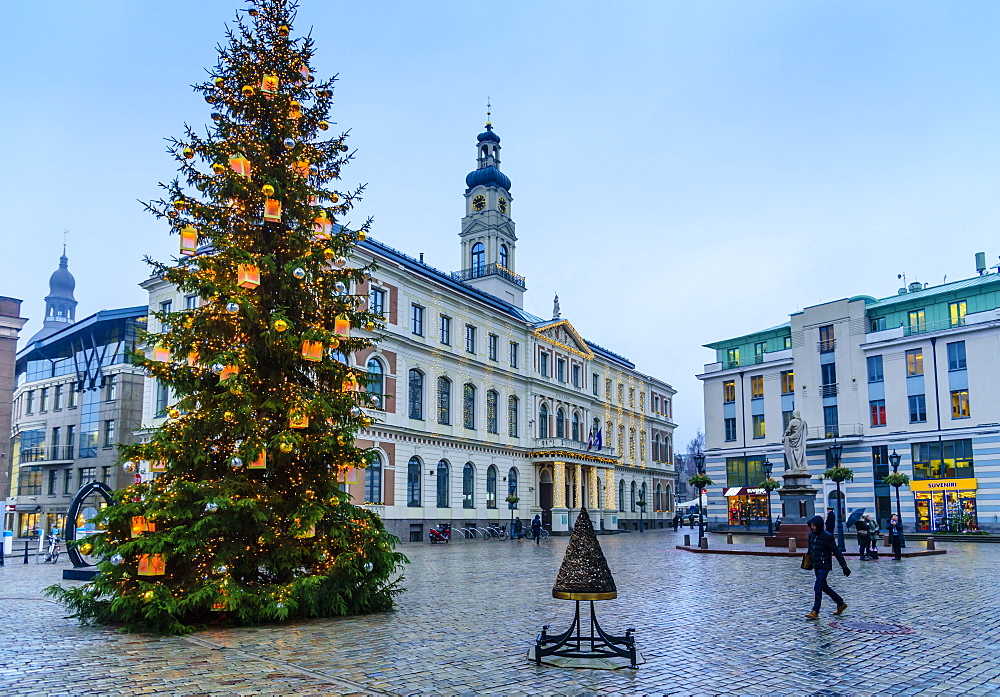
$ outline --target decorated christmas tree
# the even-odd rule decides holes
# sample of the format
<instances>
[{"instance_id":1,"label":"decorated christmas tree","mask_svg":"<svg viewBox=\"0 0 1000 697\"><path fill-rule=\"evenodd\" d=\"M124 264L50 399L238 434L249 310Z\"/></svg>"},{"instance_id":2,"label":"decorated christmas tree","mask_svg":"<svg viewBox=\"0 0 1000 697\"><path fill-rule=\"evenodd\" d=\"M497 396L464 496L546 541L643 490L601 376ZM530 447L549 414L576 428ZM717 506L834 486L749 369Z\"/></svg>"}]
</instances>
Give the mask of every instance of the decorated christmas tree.
<instances>
[{"instance_id":1,"label":"decorated christmas tree","mask_svg":"<svg viewBox=\"0 0 1000 697\"><path fill-rule=\"evenodd\" d=\"M355 446L355 433L370 422L379 397L365 393L365 372L349 366L345 356L372 346L381 317L366 311L366 297L357 292L372 270L348 264L351 246L365 237L370 221L354 227L345 219L362 189L338 190L341 170L351 158L344 134L328 138L333 80L317 81L310 70L314 41L291 34L297 4L289 0L251 0L249 9L239 14L207 82L194 87L212 107L211 124L204 136L187 127L184 138L170 141L181 176L163 187L167 195L146 207L180 236L180 254L168 264L147 260L160 277L200 301L195 309L153 314L161 331L146 333L144 354L135 361L174 395L165 420L146 442L122 447L123 467L135 472L142 461L157 475L116 492L116 503L98 514L105 533L87 538L88 552L103 559L94 582L73 588L51 587L48 592L69 606L80 621L122 625L129 630L179 633L210 624L242 624L361 613L391 608L404 558L376 515L353 505L338 482L351 467L364 468L369 453Z\"/></svg>"}]
</instances>

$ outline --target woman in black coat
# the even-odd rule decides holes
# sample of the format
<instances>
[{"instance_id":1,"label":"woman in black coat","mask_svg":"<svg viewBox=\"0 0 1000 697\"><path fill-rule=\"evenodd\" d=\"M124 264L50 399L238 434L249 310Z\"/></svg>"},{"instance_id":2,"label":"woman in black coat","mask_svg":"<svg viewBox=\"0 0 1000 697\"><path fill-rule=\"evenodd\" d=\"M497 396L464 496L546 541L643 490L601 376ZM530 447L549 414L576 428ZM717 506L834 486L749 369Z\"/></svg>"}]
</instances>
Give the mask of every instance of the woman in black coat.
<instances>
[{"instance_id":1,"label":"woman in black coat","mask_svg":"<svg viewBox=\"0 0 1000 697\"><path fill-rule=\"evenodd\" d=\"M900 523L896 514L892 514L887 526L887 530L891 547L893 552L894 560L901 560L901 548L903 539L902 524Z\"/></svg>"},{"instance_id":2,"label":"woman in black coat","mask_svg":"<svg viewBox=\"0 0 1000 697\"><path fill-rule=\"evenodd\" d=\"M811 531L808 540L809 552L815 576L814 593L814 604L811 612L804 616L808 619L818 619L823 593L827 594L838 605L834 615L840 616L848 606L843 598L828 585L827 578L832 568L832 560L836 556L845 576L849 576L851 572L842 553L838 549L834 536L824 530L824 521L820 516L816 516L807 521Z\"/></svg>"}]
</instances>

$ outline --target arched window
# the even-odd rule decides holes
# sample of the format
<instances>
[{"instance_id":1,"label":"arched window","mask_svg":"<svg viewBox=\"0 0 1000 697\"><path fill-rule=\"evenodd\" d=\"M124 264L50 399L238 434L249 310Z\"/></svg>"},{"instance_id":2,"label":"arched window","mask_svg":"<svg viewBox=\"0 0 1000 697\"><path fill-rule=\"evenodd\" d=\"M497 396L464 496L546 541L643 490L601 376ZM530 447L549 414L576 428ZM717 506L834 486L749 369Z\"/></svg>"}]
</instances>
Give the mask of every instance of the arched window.
<instances>
[{"instance_id":1,"label":"arched window","mask_svg":"<svg viewBox=\"0 0 1000 697\"><path fill-rule=\"evenodd\" d=\"M449 494L450 486L449 475L450 469L447 460L440 460L437 466L436 474L437 486L437 508L446 508L450 507Z\"/></svg>"},{"instance_id":2,"label":"arched window","mask_svg":"<svg viewBox=\"0 0 1000 697\"><path fill-rule=\"evenodd\" d=\"M663 498L662 485L658 482L655 489L654 508L657 511L662 511L666 508L663 502Z\"/></svg>"},{"instance_id":3,"label":"arched window","mask_svg":"<svg viewBox=\"0 0 1000 697\"><path fill-rule=\"evenodd\" d=\"M381 410L384 398L384 370L381 362L377 359L373 357L368 360L367 365L367 391L372 395L377 397L379 401L372 401L372 405Z\"/></svg>"},{"instance_id":4,"label":"arched window","mask_svg":"<svg viewBox=\"0 0 1000 697\"><path fill-rule=\"evenodd\" d=\"M572 440L577 441L582 440L581 435L581 420L579 412L574 412L572 418L572 425L571 430Z\"/></svg>"},{"instance_id":5,"label":"arched window","mask_svg":"<svg viewBox=\"0 0 1000 697\"><path fill-rule=\"evenodd\" d=\"M450 413L451 391L451 380L445 377L439 377L437 381L438 416L437 419L439 424L448 425L451 423Z\"/></svg>"},{"instance_id":6,"label":"arched window","mask_svg":"<svg viewBox=\"0 0 1000 697\"><path fill-rule=\"evenodd\" d=\"M378 504L382 503L382 460L380 455L376 453L371 457L368 466L365 471L365 502Z\"/></svg>"},{"instance_id":7,"label":"arched window","mask_svg":"<svg viewBox=\"0 0 1000 697\"><path fill-rule=\"evenodd\" d=\"M511 437L517 437L518 433L518 414L519 402L518 398L514 396L510 396L508 400L508 435Z\"/></svg>"},{"instance_id":8,"label":"arched window","mask_svg":"<svg viewBox=\"0 0 1000 697\"><path fill-rule=\"evenodd\" d=\"M618 488L618 507L619 511L624 512L625 510L625 484L624 480L620 480Z\"/></svg>"},{"instance_id":9,"label":"arched window","mask_svg":"<svg viewBox=\"0 0 1000 697\"><path fill-rule=\"evenodd\" d=\"M421 461L418 457L414 456L408 461L407 476L407 496L408 506L413 507L417 507L421 505Z\"/></svg>"},{"instance_id":10,"label":"arched window","mask_svg":"<svg viewBox=\"0 0 1000 697\"><path fill-rule=\"evenodd\" d=\"M509 270L509 255L507 246L501 243L499 256L500 260L500 265L504 268Z\"/></svg>"},{"instance_id":11,"label":"arched window","mask_svg":"<svg viewBox=\"0 0 1000 697\"><path fill-rule=\"evenodd\" d=\"M463 469L463 508L474 509L475 468L472 462L467 462Z\"/></svg>"},{"instance_id":12,"label":"arched window","mask_svg":"<svg viewBox=\"0 0 1000 697\"><path fill-rule=\"evenodd\" d=\"M464 427L468 429L475 429L475 410L476 390L475 386L470 383L466 383L463 388L463 417Z\"/></svg>"},{"instance_id":13,"label":"arched window","mask_svg":"<svg viewBox=\"0 0 1000 697\"><path fill-rule=\"evenodd\" d=\"M409 372L409 418L414 419L423 419L423 389L424 375L419 369L411 369Z\"/></svg>"},{"instance_id":14,"label":"arched window","mask_svg":"<svg viewBox=\"0 0 1000 697\"><path fill-rule=\"evenodd\" d=\"M549 438L548 409L546 404L542 403L539 408L538 438Z\"/></svg>"},{"instance_id":15,"label":"arched window","mask_svg":"<svg viewBox=\"0 0 1000 697\"><path fill-rule=\"evenodd\" d=\"M514 496L518 496L518 470L513 467L509 469L507 480L508 486L508 495Z\"/></svg>"},{"instance_id":16,"label":"arched window","mask_svg":"<svg viewBox=\"0 0 1000 697\"><path fill-rule=\"evenodd\" d=\"M643 482L640 488L639 495L639 500L647 503L648 506L647 489L646 484L647 483Z\"/></svg>"},{"instance_id":17,"label":"arched window","mask_svg":"<svg viewBox=\"0 0 1000 697\"><path fill-rule=\"evenodd\" d=\"M472 247L471 266L474 276L478 276L483 273L485 266L485 248L483 244L478 242Z\"/></svg>"},{"instance_id":18,"label":"arched window","mask_svg":"<svg viewBox=\"0 0 1000 697\"><path fill-rule=\"evenodd\" d=\"M486 409L487 429L488 433L494 434L498 434L498 406L499 394L494 390L488 390L486 397Z\"/></svg>"},{"instance_id":19,"label":"arched window","mask_svg":"<svg viewBox=\"0 0 1000 697\"><path fill-rule=\"evenodd\" d=\"M565 438L565 417L564 412L561 408L557 410L556 417L556 438Z\"/></svg>"},{"instance_id":20,"label":"arched window","mask_svg":"<svg viewBox=\"0 0 1000 697\"><path fill-rule=\"evenodd\" d=\"M484 161L487 157L489 151L487 146L483 145L481 152L481 156Z\"/></svg>"},{"instance_id":21,"label":"arched window","mask_svg":"<svg viewBox=\"0 0 1000 697\"><path fill-rule=\"evenodd\" d=\"M636 482L632 480L630 490L630 512L636 512L636 500L637 491Z\"/></svg>"},{"instance_id":22,"label":"arched window","mask_svg":"<svg viewBox=\"0 0 1000 697\"><path fill-rule=\"evenodd\" d=\"M487 508L493 509L497 508L497 468L491 464L487 470L486 485Z\"/></svg>"},{"instance_id":23,"label":"arched window","mask_svg":"<svg viewBox=\"0 0 1000 697\"><path fill-rule=\"evenodd\" d=\"M654 434L652 449L652 459L657 462L661 461L660 450L660 438L659 434Z\"/></svg>"}]
</instances>

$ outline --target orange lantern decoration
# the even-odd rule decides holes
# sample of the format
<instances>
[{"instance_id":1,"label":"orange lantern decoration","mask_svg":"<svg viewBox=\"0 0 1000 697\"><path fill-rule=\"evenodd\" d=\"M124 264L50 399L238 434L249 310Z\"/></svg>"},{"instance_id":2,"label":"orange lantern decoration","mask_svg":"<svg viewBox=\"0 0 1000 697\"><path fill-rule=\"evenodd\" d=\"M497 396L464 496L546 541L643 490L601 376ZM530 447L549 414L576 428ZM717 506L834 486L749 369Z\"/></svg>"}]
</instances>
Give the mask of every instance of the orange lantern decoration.
<instances>
[{"instance_id":1,"label":"orange lantern decoration","mask_svg":"<svg viewBox=\"0 0 1000 697\"><path fill-rule=\"evenodd\" d=\"M288 119L298 119L302 117L301 104L295 100L291 100L289 108L289 112Z\"/></svg>"},{"instance_id":2,"label":"orange lantern decoration","mask_svg":"<svg viewBox=\"0 0 1000 697\"><path fill-rule=\"evenodd\" d=\"M166 472L167 468L167 463L163 460L159 460L155 461L151 461L149 468L150 472Z\"/></svg>"},{"instance_id":3,"label":"orange lantern decoration","mask_svg":"<svg viewBox=\"0 0 1000 697\"><path fill-rule=\"evenodd\" d=\"M180 232L180 254L191 256L195 254L197 250L198 233L197 229L190 225L186 225Z\"/></svg>"},{"instance_id":4,"label":"orange lantern decoration","mask_svg":"<svg viewBox=\"0 0 1000 697\"><path fill-rule=\"evenodd\" d=\"M323 344L319 341L304 340L302 344L302 357L306 360L314 362L318 362L322 360L323 350Z\"/></svg>"},{"instance_id":5,"label":"orange lantern decoration","mask_svg":"<svg viewBox=\"0 0 1000 697\"><path fill-rule=\"evenodd\" d=\"M266 199L264 210L264 220L271 222L280 223L282 207L280 201L273 199Z\"/></svg>"},{"instance_id":6,"label":"orange lantern decoration","mask_svg":"<svg viewBox=\"0 0 1000 697\"><path fill-rule=\"evenodd\" d=\"M335 320L334 333L339 337L350 337L351 320L345 315L338 315Z\"/></svg>"},{"instance_id":7,"label":"orange lantern decoration","mask_svg":"<svg viewBox=\"0 0 1000 697\"><path fill-rule=\"evenodd\" d=\"M226 599L228 595L224 588L219 590L220 600L214 603L212 607L212 611L226 611L228 608L228 603Z\"/></svg>"},{"instance_id":8,"label":"orange lantern decoration","mask_svg":"<svg viewBox=\"0 0 1000 697\"><path fill-rule=\"evenodd\" d=\"M360 385L354 376L350 376L343 382L342 387L342 391L347 392L355 392L360 390Z\"/></svg>"},{"instance_id":9,"label":"orange lantern decoration","mask_svg":"<svg viewBox=\"0 0 1000 697\"><path fill-rule=\"evenodd\" d=\"M144 517L137 517L139 516L131 518L131 535L133 538L137 537L144 532L155 532L155 524L149 521Z\"/></svg>"},{"instance_id":10,"label":"orange lantern decoration","mask_svg":"<svg viewBox=\"0 0 1000 697\"><path fill-rule=\"evenodd\" d=\"M251 463L246 467L249 469L266 469L266 451L261 451L257 458Z\"/></svg>"},{"instance_id":11,"label":"orange lantern decoration","mask_svg":"<svg viewBox=\"0 0 1000 697\"><path fill-rule=\"evenodd\" d=\"M196 351L192 351L188 356L187 361L187 365L190 367L195 367L197 364L199 359L199 355Z\"/></svg>"},{"instance_id":12,"label":"orange lantern decoration","mask_svg":"<svg viewBox=\"0 0 1000 697\"><path fill-rule=\"evenodd\" d=\"M238 264L237 281L239 286L245 288L252 289L260 285L260 273L259 269L256 265L248 264Z\"/></svg>"},{"instance_id":13,"label":"orange lantern decoration","mask_svg":"<svg viewBox=\"0 0 1000 697\"><path fill-rule=\"evenodd\" d=\"M295 534L295 537L302 539L315 537L316 533L316 528L315 523L308 528L301 530ZM301 522L298 518L295 521L296 526L300 526Z\"/></svg>"},{"instance_id":14,"label":"orange lantern decoration","mask_svg":"<svg viewBox=\"0 0 1000 697\"><path fill-rule=\"evenodd\" d=\"M162 362L164 363L169 362L171 354L169 350L161 345L157 344L154 348L153 353L153 360L158 362Z\"/></svg>"},{"instance_id":15,"label":"orange lantern decoration","mask_svg":"<svg viewBox=\"0 0 1000 697\"><path fill-rule=\"evenodd\" d=\"M246 178L249 178L251 173L250 161L241 154L239 154L229 158L229 163L234 172Z\"/></svg>"},{"instance_id":16,"label":"orange lantern decoration","mask_svg":"<svg viewBox=\"0 0 1000 697\"><path fill-rule=\"evenodd\" d=\"M310 163L306 161L296 161L292 166L293 172L304 178L308 178L310 174Z\"/></svg>"},{"instance_id":17,"label":"orange lantern decoration","mask_svg":"<svg viewBox=\"0 0 1000 697\"><path fill-rule=\"evenodd\" d=\"M300 411L296 410L291 412L289 424L290 424L290 428L297 429L303 429L308 427L309 423L309 419L307 415Z\"/></svg>"},{"instance_id":18,"label":"orange lantern decoration","mask_svg":"<svg viewBox=\"0 0 1000 697\"><path fill-rule=\"evenodd\" d=\"M261 82L260 89L265 96L270 99L277 92L279 84L279 78L275 75L264 75Z\"/></svg>"},{"instance_id":19,"label":"orange lantern decoration","mask_svg":"<svg viewBox=\"0 0 1000 697\"><path fill-rule=\"evenodd\" d=\"M144 554L139 556L138 575L155 576L165 574L165 560L162 554Z\"/></svg>"},{"instance_id":20,"label":"orange lantern decoration","mask_svg":"<svg viewBox=\"0 0 1000 697\"><path fill-rule=\"evenodd\" d=\"M220 374L220 382L224 381L230 377L234 376L239 374L239 366L228 365L223 368Z\"/></svg>"}]
</instances>

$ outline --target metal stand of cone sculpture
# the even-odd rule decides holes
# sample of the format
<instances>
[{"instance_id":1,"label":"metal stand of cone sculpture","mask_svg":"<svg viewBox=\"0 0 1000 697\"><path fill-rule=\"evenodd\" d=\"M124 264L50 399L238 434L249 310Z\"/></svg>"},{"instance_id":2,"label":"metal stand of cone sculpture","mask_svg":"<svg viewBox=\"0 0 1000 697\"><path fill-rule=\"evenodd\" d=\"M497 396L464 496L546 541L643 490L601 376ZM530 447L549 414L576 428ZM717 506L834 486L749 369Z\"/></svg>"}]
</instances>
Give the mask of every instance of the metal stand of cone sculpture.
<instances>
[{"instance_id":1,"label":"metal stand of cone sculpture","mask_svg":"<svg viewBox=\"0 0 1000 697\"><path fill-rule=\"evenodd\" d=\"M536 664L540 665L544 656L585 659L601 659L615 657L627 658L632 668L637 668L637 655L633 633L635 628L628 628L625 636L613 636L603 630L597 621L593 601L616 599L617 589L586 509L581 508L552 592L554 598L575 601L574 621L566 632L552 636L547 633L548 625L544 626L536 639L533 656ZM582 627L580 601L590 601L590 636L581 635Z\"/></svg>"}]
</instances>

